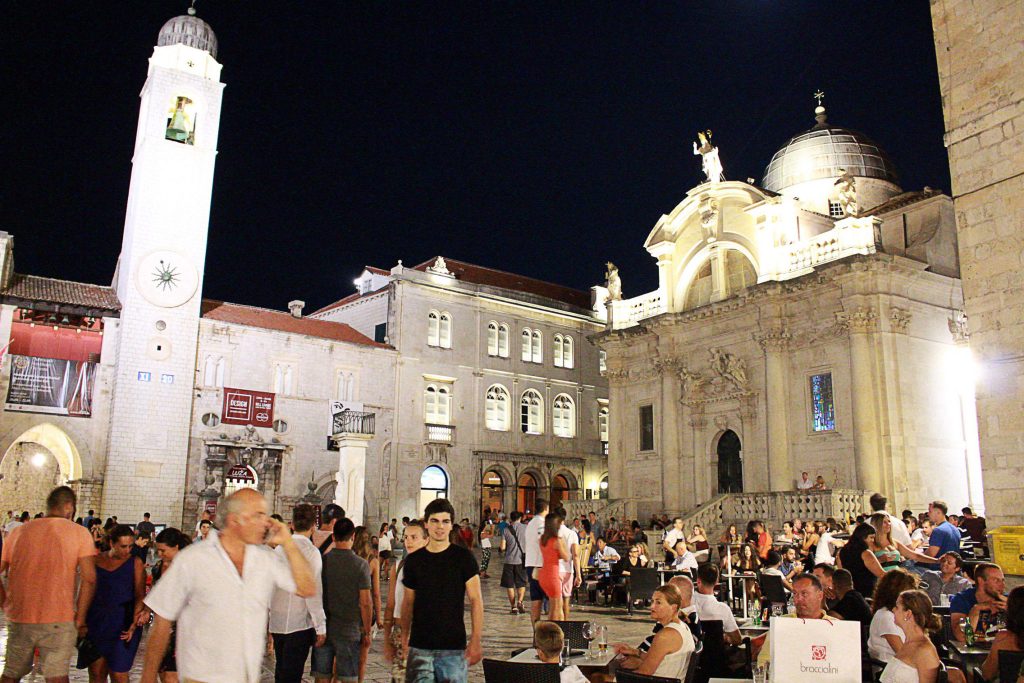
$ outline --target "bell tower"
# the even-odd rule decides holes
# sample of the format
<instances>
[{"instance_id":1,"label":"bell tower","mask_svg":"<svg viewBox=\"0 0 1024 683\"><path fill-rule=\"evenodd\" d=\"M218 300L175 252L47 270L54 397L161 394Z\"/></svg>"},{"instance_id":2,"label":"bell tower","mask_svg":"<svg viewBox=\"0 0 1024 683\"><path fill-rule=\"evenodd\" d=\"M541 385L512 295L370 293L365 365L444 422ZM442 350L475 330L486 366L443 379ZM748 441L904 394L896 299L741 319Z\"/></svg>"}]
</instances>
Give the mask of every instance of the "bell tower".
<instances>
[{"instance_id":1,"label":"bell tower","mask_svg":"<svg viewBox=\"0 0 1024 683\"><path fill-rule=\"evenodd\" d=\"M188 14L171 19L160 30L143 87L122 244L113 283L122 306L108 454L103 483L103 510L128 522L140 519L143 512L151 512L155 521L178 525L181 520L189 439L202 285L223 85L215 33L190 7Z\"/></svg>"}]
</instances>

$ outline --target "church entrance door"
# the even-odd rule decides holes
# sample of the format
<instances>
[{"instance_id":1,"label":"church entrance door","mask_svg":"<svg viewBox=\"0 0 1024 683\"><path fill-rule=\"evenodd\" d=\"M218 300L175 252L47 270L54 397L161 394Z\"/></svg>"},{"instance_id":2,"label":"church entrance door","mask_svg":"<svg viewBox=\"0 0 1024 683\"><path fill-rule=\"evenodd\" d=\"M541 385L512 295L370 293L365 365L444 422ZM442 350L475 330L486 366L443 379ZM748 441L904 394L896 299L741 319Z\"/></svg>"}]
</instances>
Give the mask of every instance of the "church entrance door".
<instances>
[{"instance_id":1,"label":"church entrance door","mask_svg":"<svg viewBox=\"0 0 1024 683\"><path fill-rule=\"evenodd\" d=\"M717 447L718 463L718 493L738 493L743 491L743 478L741 458L741 442L736 433L731 430L727 430L720 436Z\"/></svg>"}]
</instances>

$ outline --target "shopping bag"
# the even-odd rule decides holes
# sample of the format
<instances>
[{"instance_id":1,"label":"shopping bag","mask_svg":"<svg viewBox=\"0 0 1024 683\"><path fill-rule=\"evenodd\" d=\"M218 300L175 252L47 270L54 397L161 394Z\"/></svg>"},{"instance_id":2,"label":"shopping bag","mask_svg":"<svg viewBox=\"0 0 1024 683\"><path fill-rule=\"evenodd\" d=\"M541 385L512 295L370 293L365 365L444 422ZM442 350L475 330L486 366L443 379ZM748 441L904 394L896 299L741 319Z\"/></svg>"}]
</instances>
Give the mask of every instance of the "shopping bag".
<instances>
[{"instance_id":1,"label":"shopping bag","mask_svg":"<svg viewBox=\"0 0 1024 683\"><path fill-rule=\"evenodd\" d=\"M770 631L771 681L781 683L818 683L825 681L832 683L861 683L861 671L860 623L855 621L831 621L823 619L805 619L781 617L770 620Z\"/></svg>"}]
</instances>

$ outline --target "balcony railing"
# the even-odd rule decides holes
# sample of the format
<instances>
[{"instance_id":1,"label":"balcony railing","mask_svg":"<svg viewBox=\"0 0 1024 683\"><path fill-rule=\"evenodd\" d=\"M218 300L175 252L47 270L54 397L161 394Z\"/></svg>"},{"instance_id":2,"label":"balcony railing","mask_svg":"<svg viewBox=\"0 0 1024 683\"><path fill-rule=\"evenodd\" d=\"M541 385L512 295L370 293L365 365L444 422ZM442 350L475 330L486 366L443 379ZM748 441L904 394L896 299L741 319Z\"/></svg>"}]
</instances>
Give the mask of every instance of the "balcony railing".
<instances>
[{"instance_id":1,"label":"balcony railing","mask_svg":"<svg viewBox=\"0 0 1024 683\"><path fill-rule=\"evenodd\" d=\"M425 440L430 443L438 443L455 445L455 427L450 425L425 424Z\"/></svg>"},{"instance_id":2,"label":"balcony railing","mask_svg":"<svg viewBox=\"0 0 1024 683\"><path fill-rule=\"evenodd\" d=\"M641 320L666 312L665 304L660 291L654 291L643 295L629 299L610 302L610 311L613 329L620 329L633 326Z\"/></svg>"},{"instance_id":3,"label":"balcony railing","mask_svg":"<svg viewBox=\"0 0 1024 683\"><path fill-rule=\"evenodd\" d=\"M335 414L333 418L333 434L336 435L344 433L365 434L375 434L375 413L346 410L340 413Z\"/></svg>"}]
</instances>

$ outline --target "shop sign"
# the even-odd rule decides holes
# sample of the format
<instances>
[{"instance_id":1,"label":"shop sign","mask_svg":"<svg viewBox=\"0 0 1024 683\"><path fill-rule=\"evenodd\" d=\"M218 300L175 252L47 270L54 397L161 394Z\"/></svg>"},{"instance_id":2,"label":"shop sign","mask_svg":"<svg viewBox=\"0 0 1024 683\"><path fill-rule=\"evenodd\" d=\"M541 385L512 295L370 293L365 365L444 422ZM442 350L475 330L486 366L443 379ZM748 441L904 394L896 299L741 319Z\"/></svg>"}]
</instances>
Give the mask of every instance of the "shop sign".
<instances>
[{"instance_id":1,"label":"shop sign","mask_svg":"<svg viewBox=\"0 0 1024 683\"><path fill-rule=\"evenodd\" d=\"M257 427L272 427L273 421L275 394L241 389L225 388L222 415L222 424L251 425Z\"/></svg>"}]
</instances>

